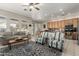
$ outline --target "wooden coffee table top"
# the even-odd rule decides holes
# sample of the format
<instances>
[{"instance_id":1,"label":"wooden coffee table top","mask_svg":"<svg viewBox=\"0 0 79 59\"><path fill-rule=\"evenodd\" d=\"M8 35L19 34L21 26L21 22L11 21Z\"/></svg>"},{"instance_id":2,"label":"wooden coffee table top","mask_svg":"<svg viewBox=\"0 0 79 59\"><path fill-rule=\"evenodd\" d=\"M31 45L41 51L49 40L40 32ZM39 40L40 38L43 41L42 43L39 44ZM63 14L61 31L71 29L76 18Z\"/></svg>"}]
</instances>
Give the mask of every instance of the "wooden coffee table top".
<instances>
[{"instance_id":1,"label":"wooden coffee table top","mask_svg":"<svg viewBox=\"0 0 79 59\"><path fill-rule=\"evenodd\" d=\"M6 40L0 42L1 45L5 45L17 43L25 41L26 41L30 38L27 38L27 35L21 35L23 36L17 35L10 37ZM24 40L24 38L25 38L25 39Z\"/></svg>"}]
</instances>

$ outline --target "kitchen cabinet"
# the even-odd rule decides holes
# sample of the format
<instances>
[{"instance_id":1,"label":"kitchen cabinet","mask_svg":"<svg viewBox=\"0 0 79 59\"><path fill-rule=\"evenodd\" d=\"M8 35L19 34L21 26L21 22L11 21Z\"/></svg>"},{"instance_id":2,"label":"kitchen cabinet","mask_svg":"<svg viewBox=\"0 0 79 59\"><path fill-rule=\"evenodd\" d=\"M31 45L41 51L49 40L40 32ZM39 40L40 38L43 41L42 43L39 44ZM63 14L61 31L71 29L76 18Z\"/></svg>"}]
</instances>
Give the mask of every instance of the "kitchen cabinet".
<instances>
[{"instance_id":1,"label":"kitchen cabinet","mask_svg":"<svg viewBox=\"0 0 79 59\"><path fill-rule=\"evenodd\" d=\"M73 27L77 28L77 26L78 18L71 18L73 19L69 19L57 21L52 21L48 22L48 28L54 29L55 28L60 29L64 29L66 25L73 25Z\"/></svg>"},{"instance_id":2,"label":"kitchen cabinet","mask_svg":"<svg viewBox=\"0 0 79 59\"><path fill-rule=\"evenodd\" d=\"M77 36L78 39L78 46L79 44L79 19L78 21L77 27L78 31L77 33L78 37Z\"/></svg>"}]
</instances>

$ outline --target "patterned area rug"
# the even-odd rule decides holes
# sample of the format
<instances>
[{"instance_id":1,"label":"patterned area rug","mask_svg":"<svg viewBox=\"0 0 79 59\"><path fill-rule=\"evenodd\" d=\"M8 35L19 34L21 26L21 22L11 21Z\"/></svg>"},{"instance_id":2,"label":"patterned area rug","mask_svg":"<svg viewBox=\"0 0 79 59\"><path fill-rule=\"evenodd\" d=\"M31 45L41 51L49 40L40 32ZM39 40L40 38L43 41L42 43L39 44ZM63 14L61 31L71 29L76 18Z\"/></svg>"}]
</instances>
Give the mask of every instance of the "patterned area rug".
<instances>
[{"instance_id":1,"label":"patterned area rug","mask_svg":"<svg viewBox=\"0 0 79 59\"><path fill-rule=\"evenodd\" d=\"M61 53L60 51L53 48L49 48L48 46L39 44L34 42L29 42L31 43L27 44L26 43L15 46L14 47L13 45L11 50L8 49L8 47L4 48L1 48L0 51L0 56L61 56L62 55L62 51Z\"/></svg>"}]
</instances>

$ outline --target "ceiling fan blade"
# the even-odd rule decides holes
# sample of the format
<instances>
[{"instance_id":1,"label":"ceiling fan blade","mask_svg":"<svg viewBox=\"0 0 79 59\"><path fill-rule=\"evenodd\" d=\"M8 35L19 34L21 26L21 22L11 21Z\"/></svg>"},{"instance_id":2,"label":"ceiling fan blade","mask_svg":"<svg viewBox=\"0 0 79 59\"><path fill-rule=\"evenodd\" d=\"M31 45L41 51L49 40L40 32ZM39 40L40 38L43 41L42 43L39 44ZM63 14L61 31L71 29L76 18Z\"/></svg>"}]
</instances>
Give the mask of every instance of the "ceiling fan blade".
<instances>
[{"instance_id":1,"label":"ceiling fan blade","mask_svg":"<svg viewBox=\"0 0 79 59\"><path fill-rule=\"evenodd\" d=\"M35 3L35 5L38 5L40 3Z\"/></svg>"},{"instance_id":2,"label":"ceiling fan blade","mask_svg":"<svg viewBox=\"0 0 79 59\"><path fill-rule=\"evenodd\" d=\"M27 11L26 7L24 10L25 11Z\"/></svg>"},{"instance_id":3,"label":"ceiling fan blade","mask_svg":"<svg viewBox=\"0 0 79 59\"><path fill-rule=\"evenodd\" d=\"M41 10L37 7L33 7L37 10Z\"/></svg>"},{"instance_id":4,"label":"ceiling fan blade","mask_svg":"<svg viewBox=\"0 0 79 59\"><path fill-rule=\"evenodd\" d=\"M35 3L29 3L30 6L34 4Z\"/></svg>"},{"instance_id":5,"label":"ceiling fan blade","mask_svg":"<svg viewBox=\"0 0 79 59\"><path fill-rule=\"evenodd\" d=\"M32 9L29 9L29 11L32 11Z\"/></svg>"}]
</instances>

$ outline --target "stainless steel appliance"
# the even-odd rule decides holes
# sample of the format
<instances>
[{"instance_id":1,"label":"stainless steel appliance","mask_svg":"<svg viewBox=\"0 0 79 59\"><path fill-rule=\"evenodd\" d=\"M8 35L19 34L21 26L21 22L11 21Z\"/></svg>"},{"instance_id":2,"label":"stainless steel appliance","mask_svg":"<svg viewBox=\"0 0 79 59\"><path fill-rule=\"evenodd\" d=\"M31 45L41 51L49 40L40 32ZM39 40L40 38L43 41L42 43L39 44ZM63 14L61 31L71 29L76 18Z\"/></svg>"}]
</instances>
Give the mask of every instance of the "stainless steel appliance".
<instances>
[{"instance_id":1,"label":"stainless steel appliance","mask_svg":"<svg viewBox=\"0 0 79 59\"><path fill-rule=\"evenodd\" d=\"M78 37L77 35L78 39L78 46L79 44L79 19L78 22L77 27L78 33Z\"/></svg>"}]
</instances>

